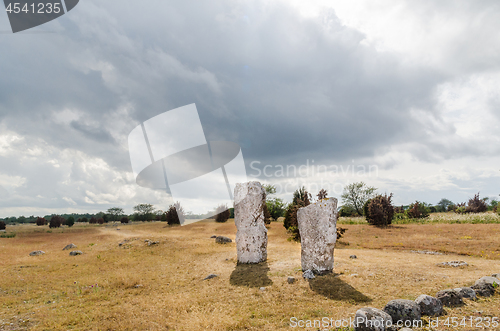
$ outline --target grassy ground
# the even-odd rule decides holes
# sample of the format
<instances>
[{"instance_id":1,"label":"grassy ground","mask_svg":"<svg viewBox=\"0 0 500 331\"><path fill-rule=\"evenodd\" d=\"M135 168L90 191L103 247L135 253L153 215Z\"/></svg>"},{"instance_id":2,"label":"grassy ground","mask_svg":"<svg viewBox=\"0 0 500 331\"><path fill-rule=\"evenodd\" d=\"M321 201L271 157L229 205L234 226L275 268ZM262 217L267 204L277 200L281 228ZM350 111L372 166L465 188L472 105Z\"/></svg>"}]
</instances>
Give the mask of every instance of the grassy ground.
<instances>
[{"instance_id":1,"label":"grassy ground","mask_svg":"<svg viewBox=\"0 0 500 331\"><path fill-rule=\"evenodd\" d=\"M282 223L272 223L269 229L268 262L257 265L236 265L236 244L217 245L210 236L216 234L235 238L236 228L231 220L224 224L204 221L181 227L169 227L162 223L135 224L116 227L77 225L70 229L57 229L47 232L48 228L29 225L13 227L17 234L15 238L0 238L0 330L290 330L290 318L307 319L332 318L336 320L352 317L358 308L368 306L380 308L394 298L414 299L421 294L435 295L438 290L471 285L478 278L500 272L499 250L500 224L413 224L397 225L387 229L377 229L364 224L347 224L348 231L335 251L335 274L319 277L309 283L301 278L300 263L300 244L288 241ZM463 307L448 310L448 317L483 316L500 317L500 294L494 297L466 303ZM458 269L437 267L436 263L464 259L470 266ZM85 254L73 257L61 248L72 242ZM412 249L443 251L449 255L431 255L411 253ZM43 250L47 254L37 257L27 256L32 250ZM144 239L159 240L159 245L147 246ZM220 277L204 281L204 277L212 272ZM293 284L287 284L287 276L294 276L298 281ZM353 253L358 259L349 259Z\"/></svg>"}]
</instances>

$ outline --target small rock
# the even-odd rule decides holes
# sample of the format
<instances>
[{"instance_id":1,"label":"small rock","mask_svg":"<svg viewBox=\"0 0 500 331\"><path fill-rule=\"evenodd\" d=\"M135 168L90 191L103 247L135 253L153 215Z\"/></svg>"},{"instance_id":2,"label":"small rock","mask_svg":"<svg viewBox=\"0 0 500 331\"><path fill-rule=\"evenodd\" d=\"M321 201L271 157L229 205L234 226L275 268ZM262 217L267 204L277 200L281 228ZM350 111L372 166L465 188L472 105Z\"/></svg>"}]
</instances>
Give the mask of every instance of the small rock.
<instances>
[{"instance_id":1,"label":"small rock","mask_svg":"<svg viewBox=\"0 0 500 331\"><path fill-rule=\"evenodd\" d=\"M349 276L353 277L357 277L360 275L358 274L352 274Z\"/></svg>"},{"instance_id":2,"label":"small rock","mask_svg":"<svg viewBox=\"0 0 500 331\"><path fill-rule=\"evenodd\" d=\"M289 277L288 276L287 281L289 284L293 284L295 282L295 278L293 277Z\"/></svg>"},{"instance_id":3,"label":"small rock","mask_svg":"<svg viewBox=\"0 0 500 331\"><path fill-rule=\"evenodd\" d=\"M490 284L495 288L500 285L500 280L494 277L486 276L485 276L476 281L475 284L476 285L480 283L485 283Z\"/></svg>"},{"instance_id":4,"label":"small rock","mask_svg":"<svg viewBox=\"0 0 500 331\"><path fill-rule=\"evenodd\" d=\"M314 279L315 277L314 272L313 274L312 270L308 270L304 271L302 276L303 276L304 279Z\"/></svg>"},{"instance_id":5,"label":"small rock","mask_svg":"<svg viewBox=\"0 0 500 331\"><path fill-rule=\"evenodd\" d=\"M209 275L202 280L206 280L214 278L219 276L215 274L211 274Z\"/></svg>"},{"instance_id":6,"label":"small rock","mask_svg":"<svg viewBox=\"0 0 500 331\"><path fill-rule=\"evenodd\" d=\"M77 248L77 246L72 243L68 245L67 245L62 249L64 250L68 250L73 248Z\"/></svg>"},{"instance_id":7,"label":"small rock","mask_svg":"<svg viewBox=\"0 0 500 331\"><path fill-rule=\"evenodd\" d=\"M78 251L72 251L68 254L71 256L82 255L83 253L84 252L80 251L76 250Z\"/></svg>"},{"instance_id":8,"label":"small rock","mask_svg":"<svg viewBox=\"0 0 500 331\"><path fill-rule=\"evenodd\" d=\"M462 287L460 288L456 288L454 289L458 294L460 297L469 299L474 300L478 299L477 298L475 290L470 287Z\"/></svg>"},{"instance_id":9,"label":"small rock","mask_svg":"<svg viewBox=\"0 0 500 331\"><path fill-rule=\"evenodd\" d=\"M149 239L145 239L144 242L146 243L151 241Z\"/></svg>"},{"instance_id":10,"label":"small rock","mask_svg":"<svg viewBox=\"0 0 500 331\"><path fill-rule=\"evenodd\" d=\"M462 305L463 303L462 297L454 290L448 289L447 290L443 290L438 292L436 296L436 298L440 300L442 304L448 307L452 307Z\"/></svg>"},{"instance_id":11,"label":"small rock","mask_svg":"<svg viewBox=\"0 0 500 331\"><path fill-rule=\"evenodd\" d=\"M231 243L232 241L231 239L223 236L218 236L214 239L216 239L215 242L220 244Z\"/></svg>"},{"instance_id":12,"label":"small rock","mask_svg":"<svg viewBox=\"0 0 500 331\"><path fill-rule=\"evenodd\" d=\"M156 245L160 243L159 241L148 241L147 244L149 246Z\"/></svg>"},{"instance_id":13,"label":"small rock","mask_svg":"<svg viewBox=\"0 0 500 331\"><path fill-rule=\"evenodd\" d=\"M34 251L28 254L31 256L37 256L45 254L45 252L40 250L36 250L38 251Z\"/></svg>"},{"instance_id":14,"label":"small rock","mask_svg":"<svg viewBox=\"0 0 500 331\"><path fill-rule=\"evenodd\" d=\"M441 316L443 312L443 305L441 301L434 297L427 295L422 294L415 301L415 302L419 307L422 315L433 316Z\"/></svg>"},{"instance_id":15,"label":"small rock","mask_svg":"<svg viewBox=\"0 0 500 331\"><path fill-rule=\"evenodd\" d=\"M434 251L422 250L412 250L411 253L423 254L436 255L445 255L442 253Z\"/></svg>"},{"instance_id":16,"label":"small rock","mask_svg":"<svg viewBox=\"0 0 500 331\"><path fill-rule=\"evenodd\" d=\"M213 239L211 238L216 238L218 236L215 235L213 235L209 238Z\"/></svg>"},{"instance_id":17,"label":"small rock","mask_svg":"<svg viewBox=\"0 0 500 331\"><path fill-rule=\"evenodd\" d=\"M446 267L454 267L469 266L467 265L469 264L464 261L448 261L450 262L446 262L438 263L437 266Z\"/></svg>"},{"instance_id":18,"label":"small rock","mask_svg":"<svg viewBox=\"0 0 500 331\"><path fill-rule=\"evenodd\" d=\"M471 287L476 293L476 294L480 296L487 297L494 295L495 291L495 288L491 284L484 282L480 282Z\"/></svg>"},{"instance_id":19,"label":"small rock","mask_svg":"<svg viewBox=\"0 0 500 331\"><path fill-rule=\"evenodd\" d=\"M122 230L119 228L115 229L118 230Z\"/></svg>"},{"instance_id":20,"label":"small rock","mask_svg":"<svg viewBox=\"0 0 500 331\"><path fill-rule=\"evenodd\" d=\"M357 259L357 256L355 255L350 255L350 259Z\"/></svg>"},{"instance_id":21,"label":"small rock","mask_svg":"<svg viewBox=\"0 0 500 331\"><path fill-rule=\"evenodd\" d=\"M358 310L355 315L354 322L356 331L379 331L392 330L392 323L393 325L392 317L388 313L376 308L368 307L366 308L362 308Z\"/></svg>"},{"instance_id":22,"label":"small rock","mask_svg":"<svg viewBox=\"0 0 500 331\"><path fill-rule=\"evenodd\" d=\"M266 287L260 287L259 290L261 291L265 291L266 289Z\"/></svg>"},{"instance_id":23,"label":"small rock","mask_svg":"<svg viewBox=\"0 0 500 331\"><path fill-rule=\"evenodd\" d=\"M136 288L140 288L144 286L141 284L137 284L133 287Z\"/></svg>"},{"instance_id":24,"label":"small rock","mask_svg":"<svg viewBox=\"0 0 500 331\"><path fill-rule=\"evenodd\" d=\"M399 321L409 321L413 324L413 321L421 321L421 314L419 306L415 302L410 300L397 299L391 301L382 309L392 317L393 323L397 323Z\"/></svg>"},{"instance_id":25,"label":"small rock","mask_svg":"<svg viewBox=\"0 0 500 331\"><path fill-rule=\"evenodd\" d=\"M117 245L121 246L125 244L125 242L121 242Z\"/></svg>"}]
</instances>

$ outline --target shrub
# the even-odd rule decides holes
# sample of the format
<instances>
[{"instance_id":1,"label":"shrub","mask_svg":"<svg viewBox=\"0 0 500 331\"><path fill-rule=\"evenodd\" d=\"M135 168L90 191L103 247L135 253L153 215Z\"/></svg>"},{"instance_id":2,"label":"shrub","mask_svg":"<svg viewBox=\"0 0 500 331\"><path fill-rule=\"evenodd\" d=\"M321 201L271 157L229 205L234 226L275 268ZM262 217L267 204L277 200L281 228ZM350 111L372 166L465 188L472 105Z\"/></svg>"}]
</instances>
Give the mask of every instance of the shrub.
<instances>
[{"instance_id":1,"label":"shrub","mask_svg":"<svg viewBox=\"0 0 500 331\"><path fill-rule=\"evenodd\" d=\"M271 223L272 219L271 215L269 211L266 203L264 201L263 205L264 219L265 224L268 225Z\"/></svg>"},{"instance_id":2,"label":"shrub","mask_svg":"<svg viewBox=\"0 0 500 331\"><path fill-rule=\"evenodd\" d=\"M488 210L488 206L485 201L479 198L479 193L477 193L471 200L470 198L466 210L467 213L476 213L485 212Z\"/></svg>"},{"instance_id":3,"label":"shrub","mask_svg":"<svg viewBox=\"0 0 500 331\"><path fill-rule=\"evenodd\" d=\"M103 224L105 223L105 220L101 217L97 219L97 223L102 225Z\"/></svg>"},{"instance_id":4,"label":"shrub","mask_svg":"<svg viewBox=\"0 0 500 331\"><path fill-rule=\"evenodd\" d=\"M344 233L348 230L345 228L337 227L336 231L337 239L338 240L343 237Z\"/></svg>"},{"instance_id":5,"label":"shrub","mask_svg":"<svg viewBox=\"0 0 500 331\"><path fill-rule=\"evenodd\" d=\"M179 225L181 224L179 219L178 214L174 206L172 205L170 205L168 210L164 213L162 217L162 221L166 221L168 224L169 225Z\"/></svg>"},{"instance_id":6,"label":"shrub","mask_svg":"<svg viewBox=\"0 0 500 331\"><path fill-rule=\"evenodd\" d=\"M286 209L286 205L281 198L272 198L268 200L266 200L266 206L271 218L275 221L277 221L280 216L281 218L284 214Z\"/></svg>"},{"instance_id":7,"label":"shrub","mask_svg":"<svg viewBox=\"0 0 500 331\"><path fill-rule=\"evenodd\" d=\"M368 216L366 217L369 224L380 226L386 226L391 224L394 213L394 208L391 201L393 196L392 193L388 196L386 195L379 195L372 199L371 200L368 206Z\"/></svg>"},{"instance_id":8,"label":"shrub","mask_svg":"<svg viewBox=\"0 0 500 331\"><path fill-rule=\"evenodd\" d=\"M89 222L89 221L87 217L84 217L80 219L79 222L84 222L85 223Z\"/></svg>"},{"instance_id":9,"label":"shrub","mask_svg":"<svg viewBox=\"0 0 500 331\"><path fill-rule=\"evenodd\" d=\"M6 228L6 223L4 221L0 221L0 230L5 230Z\"/></svg>"},{"instance_id":10,"label":"shrub","mask_svg":"<svg viewBox=\"0 0 500 331\"><path fill-rule=\"evenodd\" d=\"M36 225L39 226L43 226L47 224L47 220L45 218L39 217L38 217L36 221Z\"/></svg>"},{"instance_id":11,"label":"shrub","mask_svg":"<svg viewBox=\"0 0 500 331\"><path fill-rule=\"evenodd\" d=\"M394 207L394 213L397 214L397 213L404 214L405 212L404 206L403 205L399 207Z\"/></svg>"},{"instance_id":12,"label":"shrub","mask_svg":"<svg viewBox=\"0 0 500 331\"><path fill-rule=\"evenodd\" d=\"M447 206L447 210L448 212L453 211L455 211L457 209L457 205L456 204L452 204Z\"/></svg>"},{"instance_id":13,"label":"shrub","mask_svg":"<svg viewBox=\"0 0 500 331\"><path fill-rule=\"evenodd\" d=\"M300 241L300 234L298 228L297 213L298 209L309 205L311 196L305 189L305 187L302 187L294 192L293 202L289 205L285 213L284 227L291 233L293 240Z\"/></svg>"},{"instance_id":14,"label":"shrub","mask_svg":"<svg viewBox=\"0 0 500 331\"><path fill-rule=\"evenodd\" d=\"M75 221L74 217L72 216L71 216L66 220L66 224L68 227L72 227L74 225Z\"/></svg>"},{"instance_id":15,"label":"shrub","mask_svg":"<svg viewBox=\"0 0 500 331\"><path fill-rule=\"evenodd\" d=\"M58 215L53 215L55 216L52 216L49 223L49 227L52 228L58 228L65 223L65 219L62 217Z\"/></svg>"},{"instance_id":16,"label":"shrub","mask_svg":"<svg viewBox=\"0 0 500 331\"><path fill-rule=\"evenodd\" d=\"M454 210L456 212L454 213L463 214L467 213L467 210L465 206L462 206L458 207Z\"/></svg>"},{"instance_id":17,"label":"shrub","mask_svg":"<svg viewBox=\"0 0 500 331\"><path fill-rule=\"evenodd\" d=\"M421 218L425 218L429 216L429 214L425 204L418 201L417 200L414 204L410 205L409 209L406 211L407 217L417 219Z\"/></svg>"},{"instance_id":18,"label":"shrub","mask_svg":"<svg viewBox=\"0 0 500 331\"><path fill-rule=\"evenodd\" d=\"M230 212L227 206L228 205L219 205L216 209L216 214L215 221L219 223L222 223L227 222L230 216Z\"/></svg>"},{"instance_id":19,"label":"shrub","mask_svg":"<svg viewBox=\"0 0 500 331\"><path fill-rule=\"evenodd\" d=\"M357 212L352 208L352 207L344 205L339 210L339 216L342 217L349 217L358 216Z\"/></svg>"},{"instance_id":20,"label":"shrub","mask_svg":"<svg viewBox=\"0 0 500 331\"><path fill-rule=\"evenodd\" d=\"M89 221L89 224L97 224L97 219L93 216L92 216Z\"/></svg>"},{"instance_id":21,"label":"shrub","mask_svg":"<svg viewBox=\"0 0 500 331\"><path fill-rule=\"evenodd\" d=\"M129 218L125 216L123 217L122 217L120 221L122 224L126 224L129 223Z\"/></svg>"},{"instance_id":22,"label":"shrub","mask_svg":"<svg viewBox=\"0 0 500 331\"><path fill-rule=\"evenodd\" d=\"M327 196L327 191L325 189L321 189L317 195L318 200L322 200L326 198Z\"/></svg>"},{"instance_id":23,"label":"shrub","mask_svg":"<svg viewBox=\"0 0 500 331\"><path fill-rule=\"evenodd\" d=\"M369 217L369 204L371 203L372 199L368 199L364 205L363 206L363 214L367 220Z\"/></svg>"}]
</instances>

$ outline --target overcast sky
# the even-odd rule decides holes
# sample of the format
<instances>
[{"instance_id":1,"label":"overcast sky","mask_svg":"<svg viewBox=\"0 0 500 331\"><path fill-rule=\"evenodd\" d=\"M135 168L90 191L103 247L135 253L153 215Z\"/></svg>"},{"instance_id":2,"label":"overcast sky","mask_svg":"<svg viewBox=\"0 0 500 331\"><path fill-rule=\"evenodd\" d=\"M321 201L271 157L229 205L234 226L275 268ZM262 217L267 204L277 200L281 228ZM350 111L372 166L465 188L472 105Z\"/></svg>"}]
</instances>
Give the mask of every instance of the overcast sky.
<instances>
[{"instance_id":1,"label":"overcast sky","mask_svg":"<svg viewBox=\"0 0 500 331\"><path fill-rule=\"evenodd\" d=\"M443 197L461 203L480 191L482 196L497 197L500 192L500 19L500 4L497 0L469 1L454 0L308 1L173 1L83 0L70 12L52 22L12 35L6 13L0 11L0 217L72 212L95 212L118 206L130 214L134 205L147 202L166 210L169 199L165 192L138 187L133 176L127 142L128 134L143 121L171 109L196 103L207 139L237 142L241 147L250 180L266 167L268 175L257 179L288 189L280 195L289 201L294 188L304 183L315 195L319 186L329 187L330 195L339 198L343 184L361 181L378 188L379 193L393 192L395 204L407 204L417 200L435 204ZM309 165L309 170L286 179L280 176L280 167ZM337 170L319 173L313 168L319 165Z\"/></svg>"}]
</instances>

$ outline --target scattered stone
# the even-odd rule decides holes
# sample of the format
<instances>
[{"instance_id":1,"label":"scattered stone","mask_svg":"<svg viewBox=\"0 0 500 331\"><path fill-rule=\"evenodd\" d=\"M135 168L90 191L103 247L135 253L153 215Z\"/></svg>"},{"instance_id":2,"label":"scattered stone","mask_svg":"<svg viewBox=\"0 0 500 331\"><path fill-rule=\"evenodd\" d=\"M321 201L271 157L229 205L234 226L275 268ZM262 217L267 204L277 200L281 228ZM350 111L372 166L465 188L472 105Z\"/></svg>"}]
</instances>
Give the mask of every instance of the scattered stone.
<instances>
[{"instance_id":1,"label":"scattered stone","mask_svg":"<svg viewBox=\"0 0 500 331\"><path fill-rule=\"evenodd\" d=\"M393 321L391 316L387 313L379 309L375 308L368 307L366 308L362 308L357 311L354 318L355 322L355 331L380 331L391 330Z\"/></svg>"},{"instance_id":2,"label":"scattered stone","mask_svg":"<svg viewBox=\"0 0 500 331\"><path fill-rule=\"evenodd\" d=\"M421 314L421 315L434 316L441 316L443 313L443 305L441 301L434 297L427 295L421 294L415 301L415 303L419 306Z\"/></svg>"},{"instance_id":3,"label":"scattered stone","mask_svg":"<svg viewBox=\"0 0 500 331\"><path fill-rule=\"evenodd\" d=\"M475 284L476 285L480 283L485 283L490 284L495 288L500 285L500 281L498 278L489 276L485 276L476 281Z\"/></svg>"},{"instance_id":4,"label":"scattered stone","mask_svg":"<svg viewBox=\"0 0 500 331\"><path fill-rule=\"evenodd\" d=\"M77 246L72 243L68 245L67 245L62 249L64 250L68 250L73 248L77 248Z\"/></svg>"},{"instance_id":5,"label":"scattered stone","mask_svg":"<svg viewBox=\"0 0 500 331\"><path fill-rule=\"evenodd\" d=\"M454 290L450 289L446 289L448 290L443 290L438 292L436 296L436 298L440 300L444 306L451 307L462 305L463 303L462 297Z\"/></svg>"},{"instance_id":6,"label":"scattered stone","mask_svg":"<svg viewBox=\"0 0 500 331\"><path fill-rule=\"evenodd\" d=\"M215 235L213 235L209 238L213 239L211 238L216 238L218 236Z\"/></svg>"},{"instance_id":7,"label":"scattered stone","mask_svg":"<svg viewBox=\"0 0 500 331\"><path fill-rule=\"evenodd\" d=\"M287 281L289 284L293 284L295 282L295 278L293 277L289 277L288 276Z\"/></svg>"},{"instance_id":8,"label":"scattered stone","mask_svg":"<svg viewBox=\"0 0 500 331\"><path fill-rule=\"evenodd\" d=\"M446 262L438 263L437 266L446 267L456 267L469 266L467 265L469 264L464 261L448 261L450 262Z\"/></svg>"},{"instance_id":9,"label":"scattered stone","mask_svg":"<svg viewBox=\"0 0 500 331\"><path fill-rule=\"evenodd\" d=\"M265 192L260 183L256 181L244 183L237 183L234 192L234 202L235 206L234 210L235 222L237 229L236 239L237 253L237 258L239 263L259 263L267 260L267 231L264 220Z\"/></svg>"},{"instance_id":10,"label":"scattered stone","mask_svg":"<svg viewBox=\"0 0 500 331\"><path fill-rule=\"evenodd\" d=\"M315 277L314 273L310 270L305 270L307 271L304 271L302 276L303 276L304 279L314 279Z\"/></svg>"},{"instance_id":11,"label":"scattered stone","mask_svg":"<svg viewBox=\"0 0 500 331\"><path fill-rule=\"evenodd\" d=\"M31 256L39 256L45 254L45 252L40 250L36 250L38 251L34 251L28 254Z\"/></svg>"},{"instance_id":12,"label":"scattered stone","mask_svg":"<svg viewBox=\"0 0 500 331\"><path fill-rule=\"evenodd\" d=\"M117 245L121 246L125 244L125 242L121 242Z\"/></svg>"},{"instance_id":13,"label":"scattered stone","mask_svg":"<svg viewBox=\"0 0 500 331\"><path fill-rule=\"evenodd\" d=\"M476 300L477 298L475 290L470 287L462 287L460 288L456 288L454 289L458 294L461 298L465 298L473 300Z\"/></svg>"},{"instance_id":14,"label":"scattered stone","mask_svg":"<svg viewBox=\"0 0 500 331\"><path fill-rule=\"evenodd\" d=\"M385 306L383 310L391 316L392 320L395 324L399 321L409 321L413 324L413 321L421 321L421 314L419 306L415 302L410 300L397 299L391 301Z\"/></svg>"},{"instance_id":15,"label":"scattered stone","mask_svg":"<svg viewBox=\"0 0 500 331\"><path fill-rule=\"evenodd\" d=\"M495 291L495 289L492 284L490 284L485 282L481 282L471 287L476 293L476 294L480 296L487 297L494 295Z\"/></svg>"},{"instance_id":16,"label":"scattered stone","mask_svg":"<svg viewBox=\"0 0 500 331\"><path fill-rule=\"evenodd\" d=\"M202 280L206 280L214 278L219 276L215 274L211 274L209 275Z\"/></svg>"},{"instance_id":17,"label":"scattered stone","mask_svg":"<svg viewBox=\"0 0 500 331\"><path fill-rule=\"evenodd\" d=\"M357 256L355 255L350 255L350 259L357 259Z\"/></svg>"},{"instance_id":18,"label":"scattered stone","mask_svg":"<svg viewBox=\"0 0 500 331\"><path fill-rule=\"evenodd\" d=\"M223 236L218 236L214 239L216 239L215 242L220 244L231 243L232 241L231 239Z\"/></svg>"},{"instance_id":19,"label":"scattered stone","mask_svg":"<svg viewBox=\"0 0 500 331\"><path fill-rule=\"evenodd\" d=\"M156 245L160 243L159 241L150 241L146 244L149 246Z\"/></svg>"},{"instance_id":20,"label":"scattered stone","mask_svg":"<svg viewBox=\"0 0 500 331\"><path fill-rule=\"evenodd\" d=\"M71 256L73 256L82 255L83 253L84 252L78 250L76 251L72 251L68 254Z\"/></svg>"},{"instance_id":21,"label":"scattered stone","mask_svg":"<svg viewBox=\"0 0 500 331\"><path fill-rule=\"evenodd\" d=\"M115 229L118 230L122 230L119 228Z\"/></svg>"},{"instance_id":22,"label":"scattered stone","mask_svg":"<svg viewBox=\"0 0 500 331\"><path fill-rule=\"evenodd\" d=\"M144 242L146 243L152 241L149 239L145 239Z\"/></svg>"},{"instance_id":23,"label":"scattered stone","mask_svg":"<svg viewBox=\"0 0 500 331\"><path fill-rule=\"evenodd\" d=\"M261 291L265 291L266 289L266 287L260 287L259 291L260 290Z\"/></svg>"},{"instance_id":24,"label":"scattered stone","mask_svg":"<svg viewBox=\"0 0 500 331\"><path fill-rule=\"evenodd\" d=\"M310 270L317 274L321 274L333 271L334 255L333 257L336 238L336 223L338 218L337 205L337 199L333 198L328 198L309 205L305 207L299 208L297 214L298 226L301 238L301 262L302 270Z\"/></svg>"},{"instance_id":25,"label":"scattered stone","mask_svg":"<svg viewBox=\"0 0 500 331\"><path fill-rule=\"evenodd\" d=\"M141 284L137 284L133 287L136 288L140 288L144 286Z\"/></svg>"},{"instance_id":26,"label":"scattered stone","mask_svg":"<svg viewBox=\"0 0 500 331\"><path fill-rule=\"evenodd\" d=\"M436 255L444 255L443 253L434 251L422 250L411 250L411 253L423 254Z\"/></svg>"}]
</instances>

